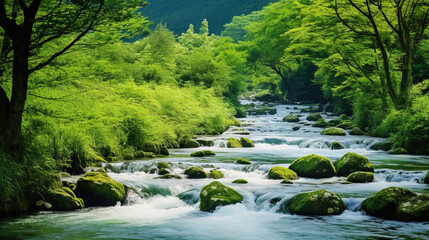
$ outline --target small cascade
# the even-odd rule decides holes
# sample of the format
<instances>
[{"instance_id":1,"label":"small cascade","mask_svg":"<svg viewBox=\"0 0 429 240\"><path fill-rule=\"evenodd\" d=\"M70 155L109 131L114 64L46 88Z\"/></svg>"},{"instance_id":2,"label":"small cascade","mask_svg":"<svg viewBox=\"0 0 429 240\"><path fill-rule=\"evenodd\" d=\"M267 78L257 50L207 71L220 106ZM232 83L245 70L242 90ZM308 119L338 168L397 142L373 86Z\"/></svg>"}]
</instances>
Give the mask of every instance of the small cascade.
<instances>
[{"instance_id":1,"label":"small cascade","mask_svg":"<svg viewBox=\"0 0 429 240\"><path fill-rule=\"evenodd\" d=\"M375 170L375 177L377 181L386 182L404 182L419 183L423 183L423 180L427 172L415 171L391 170L393 169L383 169L379 170Z\"/></svg>"},{"instance_id":2,"label":"small cascade","mask_svg":"<svg viewBox=\"0 0 429 240\"><path fill-rule=\"evenodd\" d=\"M362 210L361 209L361 205L364 199L366 198L343 198L343 202L344 201L346 205L348 210L355 212Z\"/></svg>"}]
</instances>

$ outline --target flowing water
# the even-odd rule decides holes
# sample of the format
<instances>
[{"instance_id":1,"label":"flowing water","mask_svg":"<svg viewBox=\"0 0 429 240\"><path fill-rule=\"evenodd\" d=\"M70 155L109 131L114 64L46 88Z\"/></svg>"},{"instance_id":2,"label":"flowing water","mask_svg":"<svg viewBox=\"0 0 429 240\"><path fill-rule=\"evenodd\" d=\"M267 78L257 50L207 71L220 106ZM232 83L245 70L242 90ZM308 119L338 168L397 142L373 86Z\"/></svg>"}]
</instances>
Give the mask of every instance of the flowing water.
<instances>
[{"instance_id":1,"label":"flowing water","mask_svg":"<svg viewBox=\"0 0 429 240\"><path fill-rule=\"evenodd\" d=\"M370 150L371 145L384 139L362 136L320 136L321 129L311 127L305 119L302 124L282 122L282 118L292 112L298 113L304 106L278 105L276 115L252 116L242 119L243 127L232 128L220 136L203 137L215 141L215 146L195 149L183 149L171 150L171 157L160 159L117 163L104 166L111 177L138 190L139 194L130 192L125 204L112 207L90 208L69 212L42 212L28 216L0 221L0 239L429 239L429 223L401 222L385 220L365 215L360 206L363 200L380 190L391 186L404 187L420 193L429 193L429 186L422 183L425 174L429 167L429 156L390 155L385 152ZM360 184L340 184L346 180L340 177L321 179L300 178L291 185L280 184L281 180L270 180L266 178L267 170L274 166L288 167L295 158L315 153L335 161L350 151L366 156L375 167L375 182ZM225 176L220 182L233 188L243 195L244 203L222 207L212 213L200 212L198 200L200 190L214 179L186 179L183 170L192 165L202 166L206 171L217 167ZM279 213L279 206L287 199L299 193L313 191L320 189L325 189L341 196L349 209L339 216L309 217ZM157 179L158 175L147 172L161 161L172 162L173 173L184 177L179 180L175 179L169 180ZM251 133L247 137L255 141L255 148L237 149L225 148L226 139L230 137L240 138L243 131ZM191 152L205 149L216 152L216 156L200 158L189 157ZM328 147L334 140L343 144L348 148L343 150L332 150ZM234 164L234 160L241 157L249 159L253 164L246 166ZM249 184L233 184L232 181L240 178L248 180ZM180 200L176 195L187 191L187 202ZM292 126L301 126L301 130L293 131ZM322 116L328 120L334 118L327 115ZM304 119L307 114L302 114Z\"/></svg>"}]
</instances>

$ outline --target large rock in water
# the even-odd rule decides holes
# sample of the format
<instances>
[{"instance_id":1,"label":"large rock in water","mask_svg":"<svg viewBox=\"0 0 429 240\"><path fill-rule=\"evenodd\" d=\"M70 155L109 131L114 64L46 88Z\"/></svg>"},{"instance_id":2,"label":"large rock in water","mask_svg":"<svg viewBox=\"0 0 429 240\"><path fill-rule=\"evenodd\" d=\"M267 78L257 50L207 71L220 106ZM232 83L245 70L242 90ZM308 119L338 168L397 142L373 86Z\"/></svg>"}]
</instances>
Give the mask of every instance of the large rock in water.
<instances>
[{"instance_id":1,"label":"large rock in water","mask_svg":"<svg viewBox=\"0 0 429 240\"><path fill-rule=\"evenodd\" d=\"M243 147L241 141L237 139L233 138L228 138L227 144L227 148L241 148Z\"/></svg>"},{"instance_id":2,"label":"large rock in water","mask_svg":"<svg viewBox=\"0 0 429 240\"><path fill-rule=\"evenodd\" d=\"M202 151L198 151L191 154L190 156L195 157L213 156L216 155L213 151L208 150L204 150Z\"/></svg>"},{"instance_id":3,"label":"large rock in water","mask_svg":"<svg viewBox=\"0 0 429 240\"><path fill-rule=\"evenodd\" d=\"M371 172L367 172L357 171L359 172L354 172L349 175L348 174L347 181L355 183L360 183L373 182L374 178L374 174Z\"/></svg>"},{"instance_id":4,"label":"large rock in water","mask_svg":"<svg viewBox=\"0 0 429 240\"><path fill-rule=\"evenodd\" d=\"M299 177L320 178L324 178L331 177L335 176L336 172L334 166L330 160L324 157L314 154L306 156L296 159L289 167L289 169L297 173Z\"/></svg>"},{"instance_id":5,"label":"large rock in water","mask_svg":"<svg viewBox=\"0 0 429 240\"><path fill-rule=\"evenodd\" d=\"M70 188L66 187L61 187L63 188L53 189L49 189L44 195L45 201L50 203L52 206L51 210L60 211L67 211L76 209L80 209L84 207L84 202L81 198L77 198L73 191Z\"/></svg>"},{"instance_id":6,"label":"large rock in water","mask_svg":"<svg viewBox=\"0 0 429 240\"><path fill-rule=\"evenodd\" d=\"M284 206L284 210L288 211L295 214L302 215L338 215L342 213L346 208L344 201L338 196L328 191L324 190L319 190L314 192L308 193L303 193L297 195L285 202Z\"/></svg>"},{"instance_id":7,"label":"large rock in water","mask_svg":"<svg viewBox=\"0 0 429 240\"><path fill-rule=\"evenodd\" d=\"M375 195L364 200L362 204L362 208L367 214L378 217L403 221L429 221L429 196L424 194L418 194L407 189L396 187L390 187L377 192Z\"/></svg>"},{"instance_id":8,"label":"large rock in water","mask_svg":"<svg viewBox=\"0 0 429 240\"><path fill-rule=\"evenodd\" d=\"M268 179L283 179L294 180L298 179L298 175L293 171L287 168L279 166L271 168L268 172Z\"/></svg>"},{"instance_id":9,"label":"large rock in water","mask_svg":"<svg viewBox=\"0 0 429 240\"><path fill-rule=\"evenodd\" d=\"M331 128L326 128L320 133L323 135L333 135L344 136L346 135L345 131L341 128L333 127L329 127Z\"/></svg>"},{"instance_id":10,"label":"large rock in water","mask_svg":"<svg viewBox=\"0 0 429 240\"><path fill-rule=\"evenodd\" d=\"M233 189L226 186L217 181L214 181L202 189L200 195L200 210L210 212L215 210L219 206L224 206L239 203L243 201L243 197L237 192Z\"/></svg>"},{"instance_id":11,"label":"large rock in water","mask_svg":"<svg viewBox=\"0 0 429 240\"><path fill-rule=\"evenodd\" d=\"M350 174L354 172L360 171L365 172L374 172L374 168L372 164L369 162L367 158L361 155L354 153L350 152L345 154L342 158L334 162L334 165L336 169L338 177L339 176L343 176L347 177Z\"/></svg>"},{"instance_id":12,"label":"large rock in water","mask_svg":"<svg viewBox=\"0 0 429 240\"><path fill-rule=\"evenodd\" d=\"M208 175L201 167L197 166L194 166L187 168L184 173L188 176L188 178L192 179L196 179L207 178L208 176Z\"/></svg>"},{"instance_id":13,"label":"large rock in water","mask_svg":"<svg viewBox=\"0 0 429 240\"><path fill-rule=\"evenodd\" d=\"M298 115L292 113L284 117L282 121L287 122L299 122L300 120Z\"/></svg>"},{"instance_id":14,"label":"large rock in water","mask_svg":"<svg viewBox=\"0 0 429 240\"><path fill-rule=\"evenodd\" d=\"M322 119L324 118L320 115L322 114L316 113L312 114L311 114L307 116L306 120L311 121L319 121L317 120Z\"/></svg>"},{"instance_id":15,"label":"large rock in water","mask_svg":"<svg viewBox=\"0 0 429 240\"><path fill-rule=\"evenodd\" d=\"M126 189L124 185L114 180L104 171L97 171L88 173L79 179L77 183L76 195L84 200L86 207L97 206L114 206L119 202L123 203L126 197Z\"/></svg>"},{"instance_id":16,"label":"large rock in water","mask_svg":"<svg viewBox=\"0 0 429 240\"><path fill-rule=\"evenodd\" d=\"M240 140L242 146L245 148L255 147L253 141L250 140L250 139L242 137Z\"/></svg>"}]
</instances>

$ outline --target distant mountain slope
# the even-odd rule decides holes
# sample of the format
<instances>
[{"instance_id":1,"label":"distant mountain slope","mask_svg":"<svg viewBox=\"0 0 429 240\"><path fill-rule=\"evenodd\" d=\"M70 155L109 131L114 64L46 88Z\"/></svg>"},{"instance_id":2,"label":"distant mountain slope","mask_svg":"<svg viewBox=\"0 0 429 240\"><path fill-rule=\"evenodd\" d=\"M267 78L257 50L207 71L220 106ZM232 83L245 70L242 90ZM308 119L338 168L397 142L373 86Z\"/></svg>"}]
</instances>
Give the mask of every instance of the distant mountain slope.
<instances>
[{"instance_id":1,"label":"distant mountain slope","mask_svg":"<svg viewBox=\"0 0 429 240\"><path fill-rule=\"evenodd\" d=\"M219 35L223 29L223 25L230 22L234 16L251 13L252 11L259 10L271 2L275 2L275 0L147 0L150 5L145 7L141 11L144 16L148 16L150 20L157 24L161 22L166 23L168 28L178 35L186 31L191 23L194 24L196 30L198 30L203 19L205 18L208 20L210 33L213 33Z\"/></svg>"}]
</instances>

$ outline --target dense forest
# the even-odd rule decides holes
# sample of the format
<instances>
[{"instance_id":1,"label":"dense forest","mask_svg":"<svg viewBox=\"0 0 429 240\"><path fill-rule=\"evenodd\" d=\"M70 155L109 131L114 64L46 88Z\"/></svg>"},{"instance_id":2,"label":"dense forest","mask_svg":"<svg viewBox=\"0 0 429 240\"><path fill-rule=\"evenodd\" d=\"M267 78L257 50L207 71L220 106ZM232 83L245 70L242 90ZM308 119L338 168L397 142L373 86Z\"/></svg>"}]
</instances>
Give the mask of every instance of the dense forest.
<instances>
[{"instance_id":1,"label":"dense forest","mask_svg":"<svg viewBox=\"0 0 429 240\"><path fill-rule=\"evenodd\" d=\"M0 179L1 213L26 212L41 193L56 183L57 172L83 173L85 167L137 157L148 152L167 155L166 148L186 147L195 135L218 135L231 126L240 124L233 116L240 117L249 106L240 106L239 95L256 93L256 99L286 103L320 103L337 115L345 114L351 117L350 125L359 127L369 136L389 137L395 148L402 148L410 154L429 154L429 74L428 1L283 0L268 4L272 1L208 1L207 6L195 1L167 1L169 7L160 16L161 0L148 6L141 0L118 1L114 0L100 1L89 0L71 1L32 0L28 1L7 0L0 2ZM146 36L137 41L135 36ZM411 7L403 7L405 1Z\"/></svg>"}]
</instances>

